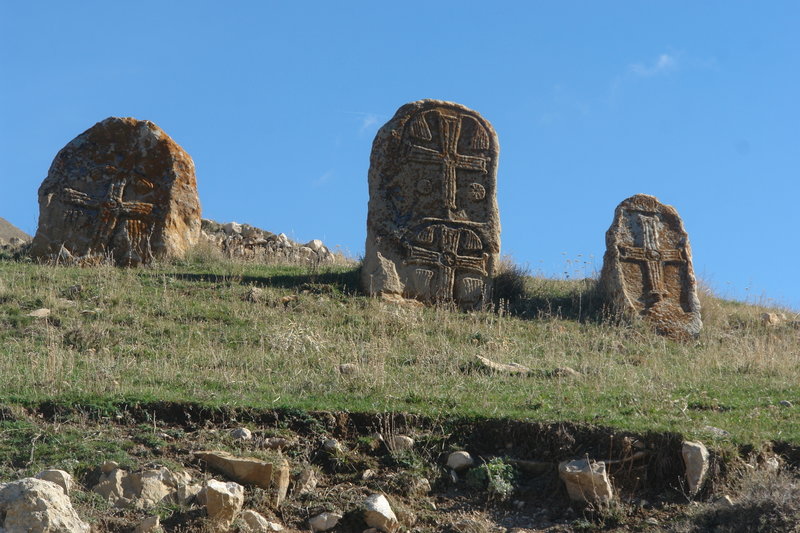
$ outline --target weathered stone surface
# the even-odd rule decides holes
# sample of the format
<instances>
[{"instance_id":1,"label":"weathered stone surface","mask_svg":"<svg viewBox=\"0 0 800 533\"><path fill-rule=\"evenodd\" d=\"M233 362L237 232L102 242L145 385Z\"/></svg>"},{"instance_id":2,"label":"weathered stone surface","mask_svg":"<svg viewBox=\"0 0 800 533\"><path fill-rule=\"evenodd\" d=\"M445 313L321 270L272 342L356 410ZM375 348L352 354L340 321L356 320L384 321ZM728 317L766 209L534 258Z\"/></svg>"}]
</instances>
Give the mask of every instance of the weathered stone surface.
<instances>
[{"instance_id":1,"label":"weathered stone surface","mask_svg":"<svg viewBox=\"0 0 800 533\"><path fill-rule=\"evenodd\" d=\"M651 322L660 333L675 338L685 338L699 334L702 324L689 240L681 219L673 207L662 204L653 196L638 194L623 201L616 209L613 223L606 234L606 250L600 283L608 301L616 310L629 316L641 316Z\"/></svg>"},{"instance_id":2,"label":"weathered stone surface","mask_svg":"<svg viewBox=\"0 0 800 533\"><path fill-rule=\"evenodd\" d=\"M155 257L180 257L199 240L201 221L194 165L192 158L162 130L149 121L111 117L98 123L68 143L55 157L47 177L39 188L40 217L30 254L41 259L55 259L64 249L74 258L90 263L110 256L117 265L135 265L149 262Z\"/></svg>"},{"instance_id":3,"label":"weathered stone surface","mask_svg":"<svg viewBox=\"0 0 800 533\"><path fill-rule=\"evenodd\" d=\"M14 482L0 484L0 531L7 533L39 532L44 533L88 533L91 527L81 520L73 508L63 488L52 482L35 478L27 478Z\"/></svg>"},{"instance_id":4,"label":"weathered stone surface","mask_svg":"<svg viewBox=\"0 0 800 533\"><path fill-rule=\"evenodd\" d=\"M329 512L324 512L309 519L309 526L313 532L320 532L327 531L336 527L342 518L341 514Z\"/></svg>"},{"instance_id":5,"label":"weathered stone surface","mask_svg":"<svg viewBox=\"0 0 800 533\"><path fill-rule=\"evenodd\" d=\"M288 462L284 459L271 463L256 458L242 457L237 457L223 451L198 451L193 454L212 469L237 482L256 486L273 491L271 497L271 504L278 506L285 499L290 479L290 473Z\"/></svg>"},{"instance_id":6,"label":"weathered stone surface","mask_svg":"<svg viewBox=\"0 0 800 533\"><path fill-rule=\"evenodd\" d=\"M269 521L258 512L251 510L242 511L240 518L244 523L244 530L251 533L258 533L280 531L284 530L284 527L278 523Z\"/></svg>"},{"instance_id":7,"label":"weathered stone surface","mask_svg":"<svg viewBox=\"0 0 800 533\"><path fill-rule=\"evenodd\" d=\"M447 462L448 467L458 472L466 470L473 466L475 462L472 456L467 451L456 451L449 454Z\"/></svg>"},{"instance_id":8,"label":"weathered stone surface","mask_svg":"<svg viewBox=\"0 0 800 533\"><path fill-rule=\"evenodd\" d=\"M572 500L593 503L607 503L613 499L613 490L604 463L592 461L588 459L581 459L570 461L565 461L559 464L559 476L565 484L569 495Z\"/></svg>"},{"instance_id":9,"label":"weathered stone surface","mask_svg":"<svg viewBox=\"0 0 800 533\"><path fill-rule=\"evenodd\" d=\"M73 483L73 479L71 475L65 471L57 469L49 469L38 473L35 477L39 479L46 480L61 486L67 496L69 496Z\"/></svg>"},{"instance_id":10,"label":"weathered stone surface","mask_svg":"<svg viewBox=\"0 0 800 533\"><path fill-rule=\"evenodd\" d=\"M709 464L709 452L703 443L699 442L685 441L682 445L682 455L685 467L685 473L689 490L689 494L693 496L700 490L708 472Z\"/></svg>"},{"instance_id":11,"label":"weathered stone surface","mask_svg":"<svg viewBox=\"0 0 800 533\"><path fill-rule=\"evenodd\" d=\"M207 483L203 490L205 504L208 516L215 525L225 528L231 525L236 516L240 511L244 502L244 487L234 482L223 482L211 479Z\"/></svg>"},{"instance_id":12,"label":"weathered stone surface","mask_svg":"<svg viewBox=\"0 0 800 533\"><path fill-rule=\"evenodd\" d=\"M130 505L140 508L150 508L162 502L170 503L177 500L180 504L191 498L198 491L193 491L191 484L191 476L187 473L172 472L164 467L149 469L139 472L129 473L117 467L112 469L117 463L110 461L102 466L101 471L104 472L92 490L117 507L126 507Z\"/></svg>"},{"instance_id":13,"label":"weathered stone surface","mask_svg":"<svg viewBox=\"0 0 800 533\"><path fill-rule=\"evenodd\" d=\"M375 528L386 533L392 533L397 530L399 526L399 522L388 501L383 494L371 494L365 501L363 506L364 510L364 521L370 527Z\"/></svg>"},{"instance_id":14,"label":"weathered stone surface","mask_svg":"<svg viewBox=\"0 0 800 533\"><path fill-rule=\"evenodd\" d=\"M476 112L458 104L434 100L422 100L402 106L391 120L380 129L373 143L369 174L369 206L365 257L362 269L362 286L371 295L395 295L430 302L455 302L462 308L480 307L487 299L500 248L500 227L496 196L496 179L499 148L497 137L491 125Z\"/></svg>"}]
</instances>

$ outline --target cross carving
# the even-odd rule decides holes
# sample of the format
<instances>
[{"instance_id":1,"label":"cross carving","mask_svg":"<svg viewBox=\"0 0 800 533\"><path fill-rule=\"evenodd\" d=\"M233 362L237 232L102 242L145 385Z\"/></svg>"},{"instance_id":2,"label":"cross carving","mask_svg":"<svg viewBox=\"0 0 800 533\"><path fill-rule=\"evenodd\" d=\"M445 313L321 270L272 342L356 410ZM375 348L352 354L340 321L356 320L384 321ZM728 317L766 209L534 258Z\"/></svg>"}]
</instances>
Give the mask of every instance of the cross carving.
<instances>
[{"instance_id":1,"label":"cross carving","mask_svg":"<svg viewBox=\"0 0 800 533\"><path fill-rule=\"evenodd\" d=\"M427 163L434 163L442 166L442 191L445 207L450 210L457 209L456 201L457 183L457 170L476 170L487 174L487 158L474 156L467 156L458 153L458 142L460 137L461 123L461 117L445 115L437 111L439 117L440 131L441 152L436 150L412 144L410 156L412 160Z\"/></svg>"},{"instance_id":2,"label":"cross carving","mask_svg":"<svg viewBox=\"0 0 800 533\"><path fill-rule=\"evenodd\" d=\"M91 249L108 248L121 218L136 220L148 220L154 209L154 205L150 203L123 201L124 190L128 183L128 177L115 177L112 181L105 197L93 197L80 191L70 188L64 188L64 197L65 201L80 208L98 210L99 218L91 244ZM107 166L105 170L116 173L118 169Z\"/></svg>"},{"instance_id":3,"label":"cross carving","mask_svg":"<svg viewBox=\"0 0 800 533\"><path fill-rule=\"evenodd\" d=\"M643 263L646 271L646 281L645 288L656 301L660 301L669 294L663 279L663 268L666 263L685 263L686 259L683 250L677 249L659 249L657 226L657 219L651 216L639 215L639 220L641 225L643 237L643 247L634 247L618 246L621 255L620 259L624 261Z\"/></svg>"},{"instance_id":4,"label":"cross carving","mask_svg":"<svg viewBox=\"0 0 800 533\"><path fill-rule=\"evenodd\" d=\"M428 228L431 233L433 250L413 245L409 246L409 254L408 263L433 267L438 269L437 288L433 296L438 300L452 299L454 292L456 271L464 270L478 273L487 277L486 266L487 254L483 253L481 257L458 255L458 249L462 233L472 233L467 229L453 228L443 225L435 225Z\"/></svg>"}]
</instances>

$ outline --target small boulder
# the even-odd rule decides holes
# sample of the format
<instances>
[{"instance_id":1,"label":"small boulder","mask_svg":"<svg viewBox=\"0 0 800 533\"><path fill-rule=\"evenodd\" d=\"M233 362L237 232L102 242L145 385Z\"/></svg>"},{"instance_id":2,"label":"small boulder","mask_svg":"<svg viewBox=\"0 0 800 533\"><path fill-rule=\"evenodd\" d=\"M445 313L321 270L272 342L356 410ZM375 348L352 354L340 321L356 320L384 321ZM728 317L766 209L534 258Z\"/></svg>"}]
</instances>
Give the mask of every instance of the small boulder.
<instances>
[{"instance_id":1,"label":"small boulder","mask_svg":"<svg viewBox=\"0 0 800 533\"><path fill-rule=\"evenodd\" d=\"M0 484L0 531L11 533L33 532L52 533L89 533L91 527L81 520L73 508L62 487L50 481L34 478L26 478L15 482Z\"/></svg>"},{"instance_id":2,"label":"small boulder","mask_svg":"<svg viewBox=\"0 0 800 533\"><path fill-rule=\"evenodd\" d=\"M62 487L66 495L69 496L73 483L73 479L71 475L63 470L53 469L48 469L39 473L34 477L52 482Z\"/></svg>"},{"instance_id":3,"label":"small boulder","mask_svg":"<svg viewBox=\"0 0 800 533\"><path fill-rule=\"evenodd\" d=\"M415 442L413 438L403 435L394 435L385 439L386 444L390 451L395 452L399 452L412 450L415 444Z\"/></svg>"},{"instance_id":4,"label":"small boulder","mask_svg":"<svg viewBox=\"0 0 800 533\"><path fill-rule=\"evenodd\" d=\"M700 442L684 441L682 447L682 455L685 467L685 473L688 485L690 495L695 495L700 489L704 481L708 471L709 465L709 453L706 447Z\"/></svg>"},{"instance_id":5,"label":"small boulder","mask_svg":"<svg viewBox=\"0 0 800 533\"><path fill-rule=\"evenodd\" d=\"M613 490L603 462L595 462L586 458L572 461L565 461L559 464L559 476L565 484L571 500L589 503L609 503L613 498Z\"/></svg>"},{"instance_id":6,"label":"small boulder","mask_svg":"<svg viewBox=\"0 0 800 533\"><path fill-rule=\"evenodd\" d=\"M313 517L308 521L310 527L313 532L322 532L330 530L337 526L342 517L340 514L329 512L324 512Z\"/></svg>"},{"instance_id":7,"label":"small boulder","mask_svg":"<svg viewBox=\"0 0 800 533\"><path fill-rule=\"evenodd\" d=\"M447 466L456 472L460 472L468 469L474 465L475 461L469 453L465 451L456 451L448 455Z\"/></svg>"},{"instance_id":8,"label":"small boulder","mask_svg":"<svg viewBox=\"0 0 800 533\"><path fill-rule=\"evenodd\" d=\"M305 468L299 475L295 483L294 490L294 495L300 495L312 493L316 487L318 482L316 473L313 468Z\"/></svg>"},{"instance_id":9,"label":"small boulder","mask_svg":"<svg viewBox=\"0 0 800 533\"><path fill-rule=\"evenodd\" d=\"M325 247L322 241L318 239L314 239L305 244L304 246L310 249L316 253L318 253L325 250Z\"/></svg>"},{"instance_id":10,"label":"small boulder","mask_svg":"<svg viewBox=\"0 0 800 533\"><path fill-rule=\"evenodd\" d=\"M208 516L212 521L225 527L230 526L237 515L240 511L244 502L244 487L234 482L223 482L212 479L207 482L202 492Z\"/></svg>"},{"instance_id":11,"label":"small boulder","mask_svg":"<svg viewBox=\"0 0 800 533\"><path fill-rule=\"evenodd\" d=\"M234 222L229 222L221 226L227 235L242 234L242 224Z\"/></svg>"},{"instance_id":12,"label":"small boulder","mask_svg":"<svg viewBox=\"0 0 800 533\"><path fill-rule=\"evenodd\" d=\"M783 322L784 317L777 313L766 312L761 315L762 324L767 327L773 327L779 325Z\"/></svg>"},{"instance_id":13,"label":"small boulder","mask_svg":"<svg viewBox=\"0 0 800 533\"><path fill-rule=\"evenodd\" d=\"M223 451L199 451L194 453L195 457L206 464L210 468L239 483L254 485L264 489L273 490L272 499L272 505L278 505L285 499L290 477L288 462L284 459L271 463L256 458L246 457L237 457Z\"/></svg>"},{"instance_id":14,"label":"small boulder","mask_svg":"<svg viewBox=\"0 0 800 533\"><path fill-rule=\"evenodd\" d=\"M398 529L399 525L397 518L384 494L371 494L365 501L363 506L364 514L364 519L367 525L377 529L386 533L392 533Z\"/></svg>"},{"instance_id":15,"label":"small boulder","mask_svg":"<svg viewBox=\"0 0 800 533\"><path fill-rule=\"evenodd\" d=\"M230 433L231 437L236 440L247 441L252 440L252 432L248 428L242 427L233 429Z\"/></svg>"},{"instance_id":16,"label":"small boulder","mask_svg":"<svg viewBox=\"0 0 800 533\"><path fill-rule=\"evenodd\" d=\"M245 531L252 533L274 532L284 530L283 526L277 523L268 521L264 516L257 512L252 510L247 510L241 513L241 520L245 523L246 527Z\"/></svg>"}]
</instances>

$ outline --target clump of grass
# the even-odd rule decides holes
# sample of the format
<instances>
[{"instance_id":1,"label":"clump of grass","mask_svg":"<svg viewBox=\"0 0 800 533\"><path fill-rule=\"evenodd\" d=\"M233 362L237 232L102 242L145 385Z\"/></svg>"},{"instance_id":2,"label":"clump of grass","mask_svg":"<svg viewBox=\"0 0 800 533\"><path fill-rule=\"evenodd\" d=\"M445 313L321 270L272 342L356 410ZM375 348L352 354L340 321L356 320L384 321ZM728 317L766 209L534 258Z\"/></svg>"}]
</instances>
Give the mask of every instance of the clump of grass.
<instances>
[{"instance_id":1,"label":"clump of grass","mask_svg":"<svg viewBox=\"0 0 800 533\"><path fill-rule=\"evenodd\" d=\"M704 506L693 516L677 524L673 530L677 533L698 533L708 531L723 533L795 533L800 530L800 480L797 476L797 472L783 471L769 471L763 469L750 472L741 477L734 493L733 503L721 502Z\"/></svg>"}]
</instances>

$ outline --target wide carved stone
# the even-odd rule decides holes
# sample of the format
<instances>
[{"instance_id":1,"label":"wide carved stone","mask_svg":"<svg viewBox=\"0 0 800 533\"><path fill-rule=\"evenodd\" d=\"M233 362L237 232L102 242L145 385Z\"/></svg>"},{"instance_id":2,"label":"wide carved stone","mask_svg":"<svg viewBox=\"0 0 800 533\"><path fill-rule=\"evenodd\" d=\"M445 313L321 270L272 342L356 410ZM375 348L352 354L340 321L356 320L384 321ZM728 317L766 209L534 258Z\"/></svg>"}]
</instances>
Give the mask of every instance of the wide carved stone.
<instances>
[{"instance_id":1,"label":"wide carved stone","mask_svg":"<svg viewBox=\"0 0 800 533\"><path fill-rule=\"evenodd\" d=\"M100 122L71 141L57 154L39 191L40 212L38 229L31 250L33 256L42 259L78 260L89 263L109 258L118 265L135 265L149 262L154 258L172 258L181 256L196 243L200 235L201 213L197 190L194 164L190 156L162 130L149 121L111 117Z\"/></svg>"},{"instance_id":2,"label":"wide carved stone","mask_svg":"<svg viewBox=\"0 0 800 533\"><path fill-rule=\"evenodd\" d=\"M624 314L643 317L653 324L660 333L675 338L685 338L699 334L702 324L688 235L676 210L671 206L662 204L653 196L638 194L623 201L616 209L613 223L606 234L606 247L600 285L606 297L615 310Z\"/></svg>"},{"instance_id":3,"label":"wide carved stone","mask_svg":"<svg viewBox=\"0 0 800 533\"><path fill-rule=\"evenodd\" d=\"M496 134L491 125L476 112L455 103L433 100L422 100L402 106L395 115L377 134L372 147L369 175L369 202L366 249L362 272L362 286L368 294L419 299L431 303L456 302L461 308L477 308L487 301L500 247L500 226L496 195L496 178L499 148Z\"/></svg>"}]
</instances>

